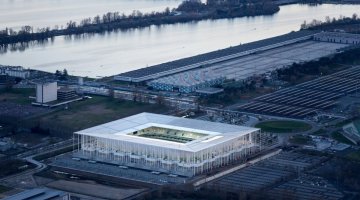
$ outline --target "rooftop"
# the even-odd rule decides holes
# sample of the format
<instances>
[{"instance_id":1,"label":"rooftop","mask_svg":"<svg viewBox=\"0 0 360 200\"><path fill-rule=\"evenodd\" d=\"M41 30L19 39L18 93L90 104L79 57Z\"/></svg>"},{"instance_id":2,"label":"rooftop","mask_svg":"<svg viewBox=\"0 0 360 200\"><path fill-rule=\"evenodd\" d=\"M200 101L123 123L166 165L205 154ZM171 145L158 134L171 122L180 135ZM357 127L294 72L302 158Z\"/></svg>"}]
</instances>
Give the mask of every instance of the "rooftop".
<instances>
[{"instance_id":1,"label":"rooftop","mask_svg":"<svg viewBox=\"0 0 360 200\"><path fill-rule=\"evenodd\" d=\"M53 79L41 78L40 79L32 80L31 82L34 84L48 84L57 83L57 81Z\"/></svg>"},{"instance_id":2,"label":"rooftop","mask_svg":"<svg viewBox=\"0 0 360 200\"><path fill-rule=\"evenodd\" d=\"M282 42L315 34L318 31L311 31L305 30L301 31L293 32L279 36L257 41L228 48L210 52L190 57L168 62L139 69L123 73L118 75L122 77L139 78L179 68L199 63L210 60L250 50Z\"/></svg>"},{"instance_id":3,"label":"rooftop","mask_svg":"<svg viewBox=\"0 0 360 200\"><path fill-rule=\"evenodd\" d=\"M156 146L164 148L194 152L231 140L237 137L251 133L260 129L226 124L225 124L170 116L148 113L142 113L121 119L80 131L75 133L78 134L130 142L152 146ZM158 135L162 131L167 131L167 135Z\"/></svg>"},{"instance_id":4,"label":"rooftop","mask_svg":"<svg viewBox=\"0 0 360 200\"><path fill-rule=\"evenodd\" d=\"M22 192L6 198L3 200L37 200L56 199L63 199L62 197L66 195L66 193L62 191L52 189L48 188L34 188L36 189L26 190Z\"/></svg>"}]
</instances>

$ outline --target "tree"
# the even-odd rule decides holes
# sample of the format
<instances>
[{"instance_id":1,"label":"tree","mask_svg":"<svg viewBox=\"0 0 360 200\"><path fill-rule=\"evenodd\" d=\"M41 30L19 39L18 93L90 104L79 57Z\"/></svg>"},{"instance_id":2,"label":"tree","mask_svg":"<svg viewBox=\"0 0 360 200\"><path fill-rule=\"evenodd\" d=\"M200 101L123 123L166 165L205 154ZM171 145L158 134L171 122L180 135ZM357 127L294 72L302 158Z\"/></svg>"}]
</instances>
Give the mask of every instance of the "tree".
<instances>
[{"instance_id":1,"label":"tree","mask_svg":"<svg viewBox=\"0 0 360 200\"><path fill-rule=\"evenodd\" d=\"M76 28L76 22L70 20L67 24L67 29Z\"/></svg>"},{"instance_id":2,"label":"tree","mask_svg":"<svg viewBox=\"0 0 360 200\"><path fill-rule=\"evenodd\" d=\"M10 78L7 78L6 80L5 87L6 92L7 91L11 91L13 88L14 84L14 80Z\"/></svg>"},{"instance_id":3,"label":"tree","mask_svg":"<svg viewBox=\"0 0 360 200\"><path fill-rule=\"evenodd\" d=\"M68 78L68 73L66 69L64 69L60 76L60 80L67 80Z\"/></svg>"},{"instance_id":4,"label":"tree","mask_svg":"<svg viewBox=\"0 0 360 200\"><path fill-rule=\"evenodd\" d=\"M166 15L169 15L170 13L170 8L168 7L166 7L165 12Z\"/></svg>"},{"instance_id":5,"label":"tree","mask_svg":"<svg viewBox=\"0 0 360 200\"><path fill-rule=\"evenodd\" d=\"M68 76L68 73L66 69L63 70L63 75L66 76Z\"/></svg>"},{"instance_id":6,"label":"tree","mask_svg":"<svg viewBox=\"0 0 360 200\"><path fill-rule=\"evenodd\" d=\"M355 12L352 16L353 21L354 20L357 20L358 18L358 16Z\"/></svg>"},{"instance_id":7,"label":"tree","mask_svg":"<svg viewBox=\"0 0 360 200\"><path fill-rule=\"evenodd\" d=\"M58 70L56 70L55 75L55 76L59 77L63 74Z\"/></svg>"},{"instance_id":8,"label":"tree","mask_svg":"<svg viewBox=\"0 0 360 200\"><path fill-rule=\"evenodd\" d=\"M158 95L156 99L156 103L159 105L163 105L165 102L165 101L164 97L163 97L159 95Z\"/></svg>"}]
</instances>

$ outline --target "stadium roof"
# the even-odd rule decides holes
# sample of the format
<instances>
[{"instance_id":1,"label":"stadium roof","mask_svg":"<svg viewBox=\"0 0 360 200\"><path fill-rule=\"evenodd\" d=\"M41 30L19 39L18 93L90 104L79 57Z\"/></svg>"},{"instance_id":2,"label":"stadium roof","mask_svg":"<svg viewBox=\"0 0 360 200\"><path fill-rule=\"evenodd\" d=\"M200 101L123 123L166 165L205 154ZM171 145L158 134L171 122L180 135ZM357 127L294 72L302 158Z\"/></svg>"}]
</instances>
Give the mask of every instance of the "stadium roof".
<instances>
[{"instance_id":1,"label":"stadium roof","mask_svg":"<svg viewBox=\"0 0 360 200\"><path fill-rule=\"evenodd\" d=\"M123 141L152 146L192 152L196 152L224 142L229 141L240 136L248 134L260 130L255 128L225 124L177 117L148 113L142 113L104 124L80 131L75 133L78 134L90 136L110 139ZM135 136L129 134L149 127L159 127L177 130L187 131L205 134L208 135L186 143L181 143L158 139Z\"/></svg>"}]
</instances>

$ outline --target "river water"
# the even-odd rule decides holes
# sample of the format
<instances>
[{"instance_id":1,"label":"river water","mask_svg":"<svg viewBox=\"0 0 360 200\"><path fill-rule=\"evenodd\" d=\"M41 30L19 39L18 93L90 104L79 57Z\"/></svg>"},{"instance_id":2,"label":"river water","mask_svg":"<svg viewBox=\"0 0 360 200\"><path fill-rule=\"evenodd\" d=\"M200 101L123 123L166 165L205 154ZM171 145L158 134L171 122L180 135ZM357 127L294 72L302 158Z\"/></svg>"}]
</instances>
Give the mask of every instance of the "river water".
<instances>
[{"instance_id":1,"label":"river water","mask_svg":"<svg viewBox=\"0 0 360 200\"><path fill-rule=\"evenodd\" d=\"M0 29L4 29L6 27L17 29L24 25L29 25L36 28L41 27L53 27L57 25L60 27L66 25L67 22L71 20L78 22L83 18L92 17L110 12L115 12L115 11L126 14L130 14L133 10L138 10L142 12L161 11L165 10L166 7L173 8L178 6L183 0L0 0Z\"/></svg>"},{"instance_id":2,"label":"river water","mask_svg":"<svg viewBox=\"0 0 360 200\"><path fill-rule=\"evenodd\" d=\"M299 5L300 4L283 6L279 12L272 16L246 17L233 19L207 20L191 23L156 26L146 28L123 31L80 37L57 37L52 41L42 45L35 44L21 50L9 49L4 53L0 54L0 64L17 65L52 72L66 68L71 74L92 77L99 77L112 75L148 66L224 48L242 43L246 43L287 33L299 29L301 23L305 20L310 21L314 19L324 20L326 16L334 17L349 16L360 11L360 5L339 5L325 4L317 6ZM159 3L155 0L150 2ZM172 1L159 1L164 2L173 2Z\"/></svg>"}]
</instances>

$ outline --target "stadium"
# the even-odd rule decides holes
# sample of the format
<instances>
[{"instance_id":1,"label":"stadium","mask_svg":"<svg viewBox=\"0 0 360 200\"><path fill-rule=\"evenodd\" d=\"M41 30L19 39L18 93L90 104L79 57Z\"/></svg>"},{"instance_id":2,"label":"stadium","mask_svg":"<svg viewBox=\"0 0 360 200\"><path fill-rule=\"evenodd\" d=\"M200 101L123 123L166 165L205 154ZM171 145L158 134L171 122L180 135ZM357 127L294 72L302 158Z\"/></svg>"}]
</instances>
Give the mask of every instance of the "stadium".
<instances>
[{"instance_id":1,"label":"stadium","mask_svg":"<svg viewBox=\"0 0 360 200\"><path fill-rule=\"evenodd\" d=\"M78 148L74 153L75 157L118 165L121 167L130 167L152 171L155 173L164 173L189 177L212 171L213 169L239 161L245 160L249 156L261 149L260 140L261 133L259 129L190 119L147 113L139 114L94 127L74 133L74 137L79 143Z\"/></svg>"}]
</instances>

